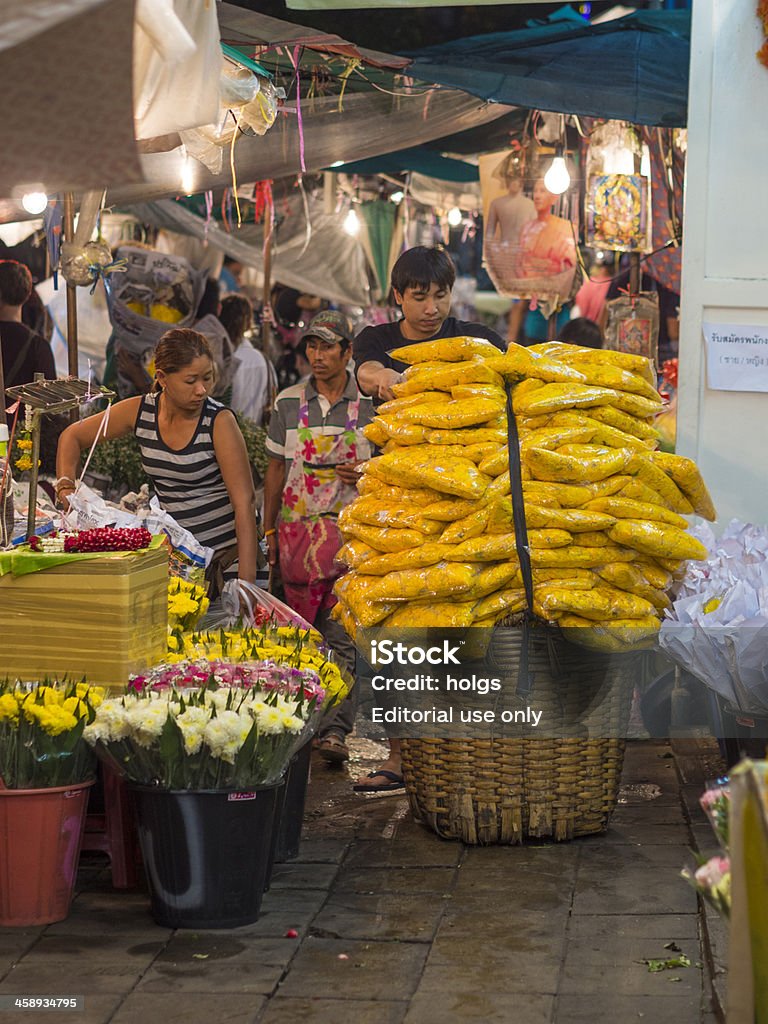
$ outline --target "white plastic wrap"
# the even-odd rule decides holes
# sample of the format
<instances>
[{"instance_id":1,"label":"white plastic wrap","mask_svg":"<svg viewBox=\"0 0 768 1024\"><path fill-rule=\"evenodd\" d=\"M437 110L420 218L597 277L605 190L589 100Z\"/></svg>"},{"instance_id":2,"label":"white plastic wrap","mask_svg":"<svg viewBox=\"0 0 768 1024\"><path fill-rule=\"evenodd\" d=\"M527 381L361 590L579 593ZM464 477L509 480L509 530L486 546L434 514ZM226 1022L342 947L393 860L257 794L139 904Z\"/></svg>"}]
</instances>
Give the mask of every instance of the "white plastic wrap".
<instances>
[{"instance_id":1,"label":"white plastic wrap","mask_svg":"<svg viewBox=\"0 0 768 1024\"><path fill-rule=\"evenodd\" d=\"M697 526L692 531L708 548L710 556L706 562L690 563L672 608L660 631L659 644L666 653L731 704L743 711L765 713L768 709L768 528L732 520L718 541L709 526Z\"/></svg>"}]
</instances>

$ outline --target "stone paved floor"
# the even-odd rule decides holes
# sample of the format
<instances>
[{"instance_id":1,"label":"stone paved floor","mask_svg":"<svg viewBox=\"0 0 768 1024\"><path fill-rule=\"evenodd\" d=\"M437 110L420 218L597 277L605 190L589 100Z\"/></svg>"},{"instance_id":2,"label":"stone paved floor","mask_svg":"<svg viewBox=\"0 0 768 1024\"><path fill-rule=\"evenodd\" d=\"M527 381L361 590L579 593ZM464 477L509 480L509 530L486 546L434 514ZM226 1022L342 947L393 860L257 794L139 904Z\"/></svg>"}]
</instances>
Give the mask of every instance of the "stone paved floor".
<instances>
[{"instance_id":1,"label":"stone paved floor","mask_svg":"<svg viewBox=\"0 0 768 1024\"><path fill-rule=\"evenodd\" d=\"M655 1024L714 1024L701 959L696 895L678 875L702 821L696 813L699 778L713 774L698 749L683 757L682 778L667 743L643 740L628 745L624 796L607 834L561 844L476 848L441 840L413 821L402 796L351 796L348 775L315 762L300 859L277 866L257 924L232 931L170 931L152 923L145 891L112 891L108 870L96 854L82 864L80 889L68 920L41 930L0 929L0 994L84 994L86 1010L63 1017L75 1024L290 1024L353 1021L357 1024L583 1024L651 1021ZM641 960L669 956L668 943L674 943L692 960L691 968L650 973ZM382 748L369 741L358 741L352 774L375 765ZM2 1011L0 1024L22 1021L50 1024L57 1014Z\"/></svg>"}]
</instances>

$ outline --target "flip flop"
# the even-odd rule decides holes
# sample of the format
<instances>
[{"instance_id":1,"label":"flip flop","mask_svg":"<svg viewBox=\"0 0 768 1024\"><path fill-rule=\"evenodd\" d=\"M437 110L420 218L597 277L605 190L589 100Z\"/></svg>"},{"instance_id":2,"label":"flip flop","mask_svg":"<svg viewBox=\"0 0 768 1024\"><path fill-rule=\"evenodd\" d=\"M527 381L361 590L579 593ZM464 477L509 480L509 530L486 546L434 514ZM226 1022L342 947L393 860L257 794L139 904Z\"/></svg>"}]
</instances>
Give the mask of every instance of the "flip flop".
<instances>
[{"instance_id":1,"label":"flip flop","mask_svg":"<svg viewBox=\"0 0 768 1024\"><path fill-rule=\"evenodd\" d=\"M380 776L389 779L389 783L380 785L372 786L356 784L352 787L354 792L371 793L376 793L393 791L405 788L405 784L402 776L385 768L380 770L371 772L365 778L375 778Z\"/></svg>"},{"instance_id":2,"label":"flip flop","mask_svg":"<svg viewBox=\"0 0 768 1024\"><path fill-rule=\"evenodd\" d=\"M350 755L347 747L342 738L334 733L330 733L319 740L317 747L318 754L326 761L334 765L340 765L347 761Z\"/></svg>"}]
</instances>

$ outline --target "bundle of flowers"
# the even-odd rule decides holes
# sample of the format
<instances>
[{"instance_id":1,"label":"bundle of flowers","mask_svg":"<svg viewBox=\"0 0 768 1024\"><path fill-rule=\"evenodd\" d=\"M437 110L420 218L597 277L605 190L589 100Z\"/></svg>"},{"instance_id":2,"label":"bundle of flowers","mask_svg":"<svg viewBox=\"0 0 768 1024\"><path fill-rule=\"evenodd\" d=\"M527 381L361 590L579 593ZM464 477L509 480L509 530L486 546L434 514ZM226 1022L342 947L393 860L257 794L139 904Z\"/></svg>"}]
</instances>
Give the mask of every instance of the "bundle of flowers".
<instances>
[{"instance_id":1,"label":"bundle of flowers","mask_svg":"<svg viewBox=\"0 0 768 1024\"><path fill-rule=\"evenodd\" d=\"M228 687L247 689L256 688L268 693L275 691L310 706L310 712L323 707L326 695L317 672L309 668L294 668L271 661L233 663L226 661L201 658L158 665L143 674L131 676L128 686L129 692L138 693L148 690L159 692L171 689Z\"/></svg>"},{"instance_id":2,"label":"bundle of flowers","mask_svg":"<svg viewBox=\"0 0 768 1024\"><path fill-rule=\"evenodd\" d=\"M681 875L710 903L726 918L730 916L731 900L731 869L728 851L729 838L730 792L729 780L724 778L708 788L700 799L700 805L707 815L721 848L721 854L708 858L701 856L697 857L697 866L695 871L685 868Z\"/></svg>"},{"instance_id":3,"label":"bundle of flowers","mask_svg":"<svg viewBox=\"0 0 768 1024\"><path fill-rule=\"evenodd\" d=\"M208 610L209 601L205 587L172 575L169 579L168 592L168 611L169 629L173 632L183 632L193 629Z\"/></svg>"},{"instance_id":4,"label":"bundle of flowers","mask_svg":"<svg viewBox=\"0 0 768 1024\"><path fill-rule=\"evenodd\" d=\"M54 531L44 538L33 536L27 541L32 551L48 553L92 553L122 551L138 551L150 546L153 536L144 528L125 528L99 527L90 529L67 532Z\"/></svg>"},{"instance_id":5,"label":"bundle of flowers","mask_svg":"<svg viewBox=\"0 0 768 1024\"><path fill-rule=\"evenodd\" d=\"M219 685L215 679L196 689L174 685L157 670L157 678L121 697L104 700L98 709L94 720L85 728L85 738L99 754L132 782L174 790L242 789L275 782L280 778L295 750L309 735L316 700L256 685L256 670L249 686ZM179 666L175 678L192 680L193 674L189 665Z\"/></svg>"},{"instance_id":6,"label":"bundle of flowers","mask_svg":"<svg viewBox=\"0 0 768 1024\"><path fill-rule=\"evenodd\" d=\"M330 649L324 646L319 632L266 623L258 627L169 634L169 649L168 662L195 660L201 658L214 662L227 662L235 664L242 662L271 663L279 667L315 672L325 693L324 710L339 704L349 692L354 680L344 676Z\"/></svg>"},{"instance_id":7,"label":"bundle of flowers","mask_svg":"<svg viewBox=\"0 0 768 1024\"><path fill-rule=\"evenodd\" d=\"M12 789L34 789L73 785L86 781L93 776L95 765L93 754L83 738L84 730L93 720L104 695L103 689L86 685L54 681L28 684L6 681L0 683L0 787Z\"/></svg>"},{"instance_id":8,"label":"bundle of flowers","mask_svg":"<svg viewBox=\"0 0 768 1024\"><path fill-rule=\"evenodd\" d=\"M727 918L730 916L731 902L731 874L730 857L717 855L708 859L701 858L694 873L687 868L683 870L682 875L721 915Z\"/></svg>"}]
</instances>

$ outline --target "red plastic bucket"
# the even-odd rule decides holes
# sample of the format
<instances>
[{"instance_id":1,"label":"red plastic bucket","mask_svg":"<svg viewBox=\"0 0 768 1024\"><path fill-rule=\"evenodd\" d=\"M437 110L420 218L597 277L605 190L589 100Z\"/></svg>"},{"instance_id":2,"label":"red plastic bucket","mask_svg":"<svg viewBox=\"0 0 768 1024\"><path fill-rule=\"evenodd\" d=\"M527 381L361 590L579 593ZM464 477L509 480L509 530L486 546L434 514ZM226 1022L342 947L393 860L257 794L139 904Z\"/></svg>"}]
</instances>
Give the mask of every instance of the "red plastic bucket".
<instances>
[{"instance_id":1,"label":"red plastic bucket","mask_svg":"<svg viewBox=\"0 0 768 1024\"><path fill-rule=\"evenodd\" d=\"M64 787L30 790L0 789L0 926L33 926L53 923L64 919L69 911L77 870L89 792L92 781Z\"/></svg>"}]
</instances>

